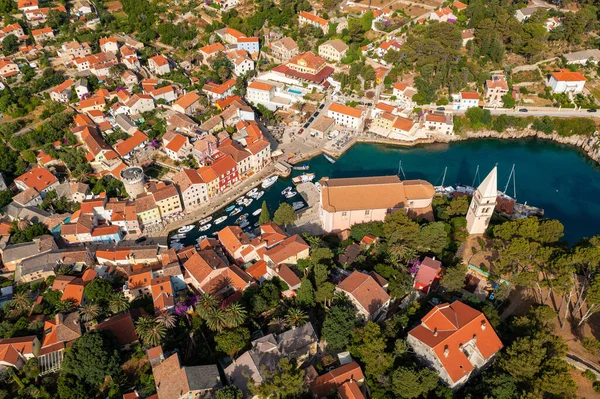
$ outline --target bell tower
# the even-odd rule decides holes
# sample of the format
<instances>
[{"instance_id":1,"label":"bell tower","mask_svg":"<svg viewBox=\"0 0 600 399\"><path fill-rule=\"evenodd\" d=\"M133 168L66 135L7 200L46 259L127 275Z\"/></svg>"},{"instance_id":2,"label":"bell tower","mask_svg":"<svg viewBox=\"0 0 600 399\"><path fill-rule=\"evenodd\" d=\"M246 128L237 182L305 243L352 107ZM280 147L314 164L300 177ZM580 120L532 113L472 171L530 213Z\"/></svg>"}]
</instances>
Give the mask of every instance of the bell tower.
<instances>
[{"instance_id":1,"label":"bell tower","mask_svg":"<svg viewBox=\"0 0 600 399\"><path fill-rule=\"evenodd\" d=\"M470 234L483 234L488 226L497 201L497 167L495 166L482 183L478 187L474 194L466 217L467 221L467 229Z\"/></svg>"}]
</instances>

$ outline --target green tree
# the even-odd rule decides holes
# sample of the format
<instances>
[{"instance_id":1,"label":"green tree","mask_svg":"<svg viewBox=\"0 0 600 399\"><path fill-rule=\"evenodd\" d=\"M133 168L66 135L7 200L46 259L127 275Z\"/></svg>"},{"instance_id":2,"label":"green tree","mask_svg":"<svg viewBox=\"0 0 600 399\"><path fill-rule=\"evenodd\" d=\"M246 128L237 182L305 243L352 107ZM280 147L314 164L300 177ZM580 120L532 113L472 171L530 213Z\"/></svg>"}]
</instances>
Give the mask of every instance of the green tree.
<instances>
[{"instance_id":1,"label":"green tree","mask_svg":"<svg viewBox=\"0 0 600 399\"><path fill-rule=\"evenodd\" d=\"M96 278L89 283L85 286L84 293L85 297L93 302L99 302L105 304L109 302L113 296L113 289L110 283L103 279Z\"/></svg>"},{"instance_id":2,"label":"green tree","mask_svg":"<svg viewBox=\"0 0 600 399\"><path fill-rule=\"evenodd\" d=\"M451 292L459 292L464 288L467 270L467 266L461 263L453 267L448 267L441 281L441 285L447 290Z\"/></svg>"},{"instance_id":3,"label":"green tree","mask_svg":"<svg viewBox=\"0 0 600 399\"><path fill-rule=\"evenodd\" d=\"M19 42L17 37L13 34L9 34L9 35L5 37L2 41L2 46L4 55L8 56L13 54L17 52L19 48Z\"/></svg>"},{"instance_id":4,"label":"green tree","mask_svg":"<svg viewBox=\"0 0 600 399\"><path fill-rule=\"evenodd\" d=\"M12 202L12 193L9 191L11 190L2 190L4 191L0 191L0 209L3 208Z\"/></svg>"},{"instance_id":5,"label":"green tree","mask_svg":"<svg viewBox=\"0 0 600 399\"><path fill-rule=\"evenodd\" d=\"M252 379L248 384L248 389L252 394L257 396L262 399L270 399L274 398L281 399L288 399L299 398L303 393L307 392L308 388L304 381L304 370L297 367L298 366L287 358L283 358L279 360L278 369L271 371L263 369L263 383L256 385Z\"/></svg>"},{"instance_id":6,"label":"green tree","mask_svg":"<svg viewBox=\"0 0 600 399\"><path fill-rule=\"evenodd\" d=\"M119 371L119 355L118 346L115 337L109 332L98 330L94 330L86 333L81 337L77 339L65 354L61 367L64 372L75 376L82 381L92 386L97 387L105 380L106 376L111 376L116 375Z\"/></svg>"},{"instance_id":7,"label":"green tree","mask_svg":"<svg viewBox=\"0 0 600 399\"><path fill-rule=\"evenodd\" d=\"M230 330L226 330L220 333L215 336L215 341L217 344L216 348L227 355L232 358L250 344L250 331L246 328L240 327Z\"/></svg>"},{"instance_id":8,"label":"green tree","mask_svg":"<svg viewBox=\"0 0 600 399\"><path fill-rule=\"evenodd\" d=\"M259 216L259 224L261 225L270 221L271 221L271 217L266 201L263 201L262 204L261 208L261 212Z\"/></svg>"},{"instance_id":9,"label":"green tree","mask_svg":"<svg viewBox=\"0 0 600 399\"><path fill-rule=\"evenodd\" d=\"M285 226L286 228L288 224L290 224L297 220L297 215L293 209L292 206L287 203L281 203L279 207L276 211L274 215L273 220L276 224Z\"/></svg>"},{"instance_id":10,"label":"green tree","mask_svg":"<svg viewBox=\"0 0 600 399\"><path fill-rule=\"evenodd\" d=\"M432 252L439 255L447 247L450 242L445 224L442 222L434 222L421 227L416 239L417 239L417 243L421 252Z\"/></svg>"},{"instance_id":11,"label":"green tree","mask_svg":"<svg viewBox=\"0 0 600 399\"><path fill-rule=\"evenodd\" d=\"M82 305L79 310L79 313L83 320L87 322L95 319L99 316L100 312L100 308L98 304L94 303L89 303Z\"/></svg>"},{"instance_id":12,"label":"green tree","mask_svg":"<svg viewBox=\"0 0 600 399\"><path fill-rule=\"evenodd\" d=\"M412 399L420 397L424 397L438 386L438 375L428 368L423 368L418 371L407 367L401 367L392 373L392 391L401 398Z\"/></svg>"},{"instance_id":13,"label":"green tree","mask_svg":"<svg viewBox=\"0 0 600 399\"><path fill-rule=\"evenodd\" d=\"M357 357L365 363L365 373L370 376L375 378L386 373L388 369L392 366L394 360L394 356L386 351L386 342L379 325L370 320L364 327L355 329L352 333L352 344L349 349L352 355Z\"/></svg>"},{"instance_id":14,"label":"green tree","mask_svg":"<svg viewBox=\"0 0 600 399\"><path fill-rule=\"evenodd\" d=\"M108 305L109 310L113 313L116 314L123 312L129 309L130 305L129 301L123 293L117 293L112 296L109 300Z\"/></svg>"},{"instance_id":15,"label":"green tree","mask_svg":"<svg viewBox=\"0 0 600 399\"><path fill-rule=\"evenodd\" d=\"M243 392L238 388L235 386L232 385L224 387L217 391L216 395L216 399L242 399L243 397Z\"/></svg>"},{"instance_id":16,"label":"green tree","mask_svg":"<svg viewBox=\"0 0 600 399\"><path fill-rule=\"evenodd\" d=\"M503 105L506 108L514 108L516 104L516 103L512 95L513 94L508 93L502 97Z\"/></svg>"},{"instance_id":17,"label":"green tree","mask_svg":"<svg viewBox=\"0 0 600 399\"><path fill-rule=\"evenodd\" d=\"M90 394L90 387L84 383L81 379L71 374L61 373L59 377L57 386L58 392L60 399L84 399L89 398Z\"/></svg>"},{"instance_id":18,"label":"green tree","mask_svg":"<svg viewBox=\"0 0 600 399\"><path fill-rule=\"evenodd\" d=\"M298 290L295 299L296 303L301 307L308 308L315 306L315 295L314 288L312 283L309 278L304 278L301 283L301 285Z\"/></svg>"},{"instance_id":19,"label":"green tree","mask_svg":"<svg viewBox=\"0 0 600 399\"><path fill-rule=\"evenodd\" d=\"M303 325L308 321L308 315L302 310L298 308L290 308L287 312L285 319L286 324L290 327L295 327Z\"/></svg>"},{"instance_id":20,"label":"green tree","mask_svg":"<svg viewBox=\"0 0 600 399\"><path fill-rule=\"evenodd\" d=\"M355 326L357 321L356 315L356 311L351 304L352 303L344 302L342 303L334 304L327 312L323 323L322 332L323 337L326 341L329 347L333 349L343 349L349 344L352 336L352 330Z\"/></svg>"}]
</instances>

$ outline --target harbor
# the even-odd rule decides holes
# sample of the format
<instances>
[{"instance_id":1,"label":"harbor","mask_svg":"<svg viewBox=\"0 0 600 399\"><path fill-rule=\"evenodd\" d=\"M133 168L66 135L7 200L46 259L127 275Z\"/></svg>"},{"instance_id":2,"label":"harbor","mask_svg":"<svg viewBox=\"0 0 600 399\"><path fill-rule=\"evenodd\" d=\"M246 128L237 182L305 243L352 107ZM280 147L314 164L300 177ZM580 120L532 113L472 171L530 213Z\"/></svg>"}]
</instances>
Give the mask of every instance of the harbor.
<instances>
[{"instance_id":1,"label":"harbor","mask_svg":"<svg viewBox=\"0 0 600 399\"><path fill-rule=\"evenodd\" d=\"M441 185L444 171L447 167L445 184L456 186L472 186L477 166L487 171L497 164L499 169L499 186L504 189L514 164L517 178L515 183L516 197L522 207L515 209L526 215L530 207L544 209L544 217L558 219L565 227L565 238L571 242L594 235L596 226L600 221L596 200L600 197L600 183L597 179L599 168L576 149L541 140L503 140L485 139L444 144L410 147L392 147L385 145L358 143L331 164L321 153L309 160L298 162L295 166L308 165L308 170L291 170L288 177L281 176L275 184L266 190L262 199L253 203L244 213L252 214L266 200L272 216L281 202L293 203L295 199L287 200L281 194L281 190L293 185L292 178L308 172L315 174L315 182L325 176L334 177L352 177L397 174L400 160L404 174L401 179L424 179L436 186ZM296 232L318 232L318 192L302 189L301 185L296 187L297 195L310 206L298 212L299 220L289 230ZM251 189L260 185L262 180L276 172L274 165L267 174L252 176L242 189L237 188L227 193L226 199L210 202L215 204L212 212L206 211L194 217L185 217L174 229L211 215L216 219L220 211ZM235 220L228 220L218 226L224 227ZM555 174L544 173L548 170L555 170ZM193 242L193 236L185 242ZM201 234L191 234L197 238Z\"/></svg>"}]
</instances>

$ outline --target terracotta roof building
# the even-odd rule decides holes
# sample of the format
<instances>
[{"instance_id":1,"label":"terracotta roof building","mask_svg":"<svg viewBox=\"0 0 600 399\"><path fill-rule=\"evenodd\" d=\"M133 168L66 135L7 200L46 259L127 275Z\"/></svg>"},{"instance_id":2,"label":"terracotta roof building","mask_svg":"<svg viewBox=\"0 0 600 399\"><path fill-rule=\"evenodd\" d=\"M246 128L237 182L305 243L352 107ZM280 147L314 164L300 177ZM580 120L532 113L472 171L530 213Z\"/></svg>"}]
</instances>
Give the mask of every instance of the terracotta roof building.
<instances>
[{"instance_id":1,"label":"terracotta roof building","mask_svg":"<svg viewBox=\"0 0 600 399\"><path fill-rule=\"evenodd\" d=\"M486 365L503 346L500 340L486 318L484 314L456 300L453 304L445 303L437 306L421 319L421 324L409 332L407 342L418 356L437 371L441 379L452 388L460 386L467 382L471 375Z\"/></svg>"},{"instance_id":2,"label":"terracotta roof building","mask_svg":"<svg viewBox=\"0 0 600 399\"><path fill-rule=\"evenodd\" d=\"M354 224L375 221L383 221L388 213L403 210L410 216L417 216L432 219L432 201L434 194L434 187L429 183L422 180L410 180L402 181L396 176L376 176L372 177L331 179L325 178L321 180L321 221L323 229L328 232L338 232L349 228Z\"/></svg>"},{"instance_id":3,"label":"terracotta roof building","mask_svg":"<svg viewBox=\"0 0 600 399\"><path fill-rule=\"evenodd\" d=\"M329 371L326 373L315 378L310 385L310 387L315 397L319 398L326 397L332 393L337 391L339 387L347 382L352 381L361 385L363 384L365 377L359 365L354 361L351 362Z\"/></svg>"},{"instance_id":4,"label":"terracotta roof building","mask_svg":"<svg viewBox=\"0 0 600 399\"><path fill-rule=\"evenodd\" d=\"M357 309L359 316L365 320L377 320L385 316L391 298L372 276L356 271L352 273L336 286L337 291L346 293Z\"/></svg>"}]
</instances>

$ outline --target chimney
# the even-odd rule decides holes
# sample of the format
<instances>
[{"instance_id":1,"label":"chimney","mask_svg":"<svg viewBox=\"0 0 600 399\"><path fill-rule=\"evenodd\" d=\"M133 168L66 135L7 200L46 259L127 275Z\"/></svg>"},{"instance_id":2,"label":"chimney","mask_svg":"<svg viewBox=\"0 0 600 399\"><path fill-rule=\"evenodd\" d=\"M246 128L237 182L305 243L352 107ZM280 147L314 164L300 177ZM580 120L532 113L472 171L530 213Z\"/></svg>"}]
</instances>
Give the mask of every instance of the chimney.
<instances>
[{"instance_id":1,"label":"chimney","mask_svg":"<svg viewBox=\"0 0 600 399\"><path fill-rule=\"evenodd\" d=\"M64 315L61 313L57 313L55 317L55 321L57 326L60 325L62 325L64 320Z\"/></svg>"},{"instance_id":2,"label":"chimney","mask_svg":"<svg viewBox=\"0 0 600 399\"><path fill-rule=\"evenodd\" d=\"M437 337L438 333L438 332L437 328L434 328L433 335L435 337Z\"/></svg>"},{"instance_id":3,"label":"chimney","mask_svg":"<svg viewBox=\"0 0 600 399\"><path fill-rule=\"evenodd\" d=\"M487 326L486 325L486 324L485 320L482 320L481 323L481 328L484 332Z\"/></svg>"},{"instance_id":4,"label":"chimney","mask_svg":"<svg viewBox=\"0 0 600 399\"><path fill-rule=\"evenodd\" d=\"M448 358L447 357L449 356L449 348L447 344L444 349L444 357Z\"/></svg>"}]
</instances>

